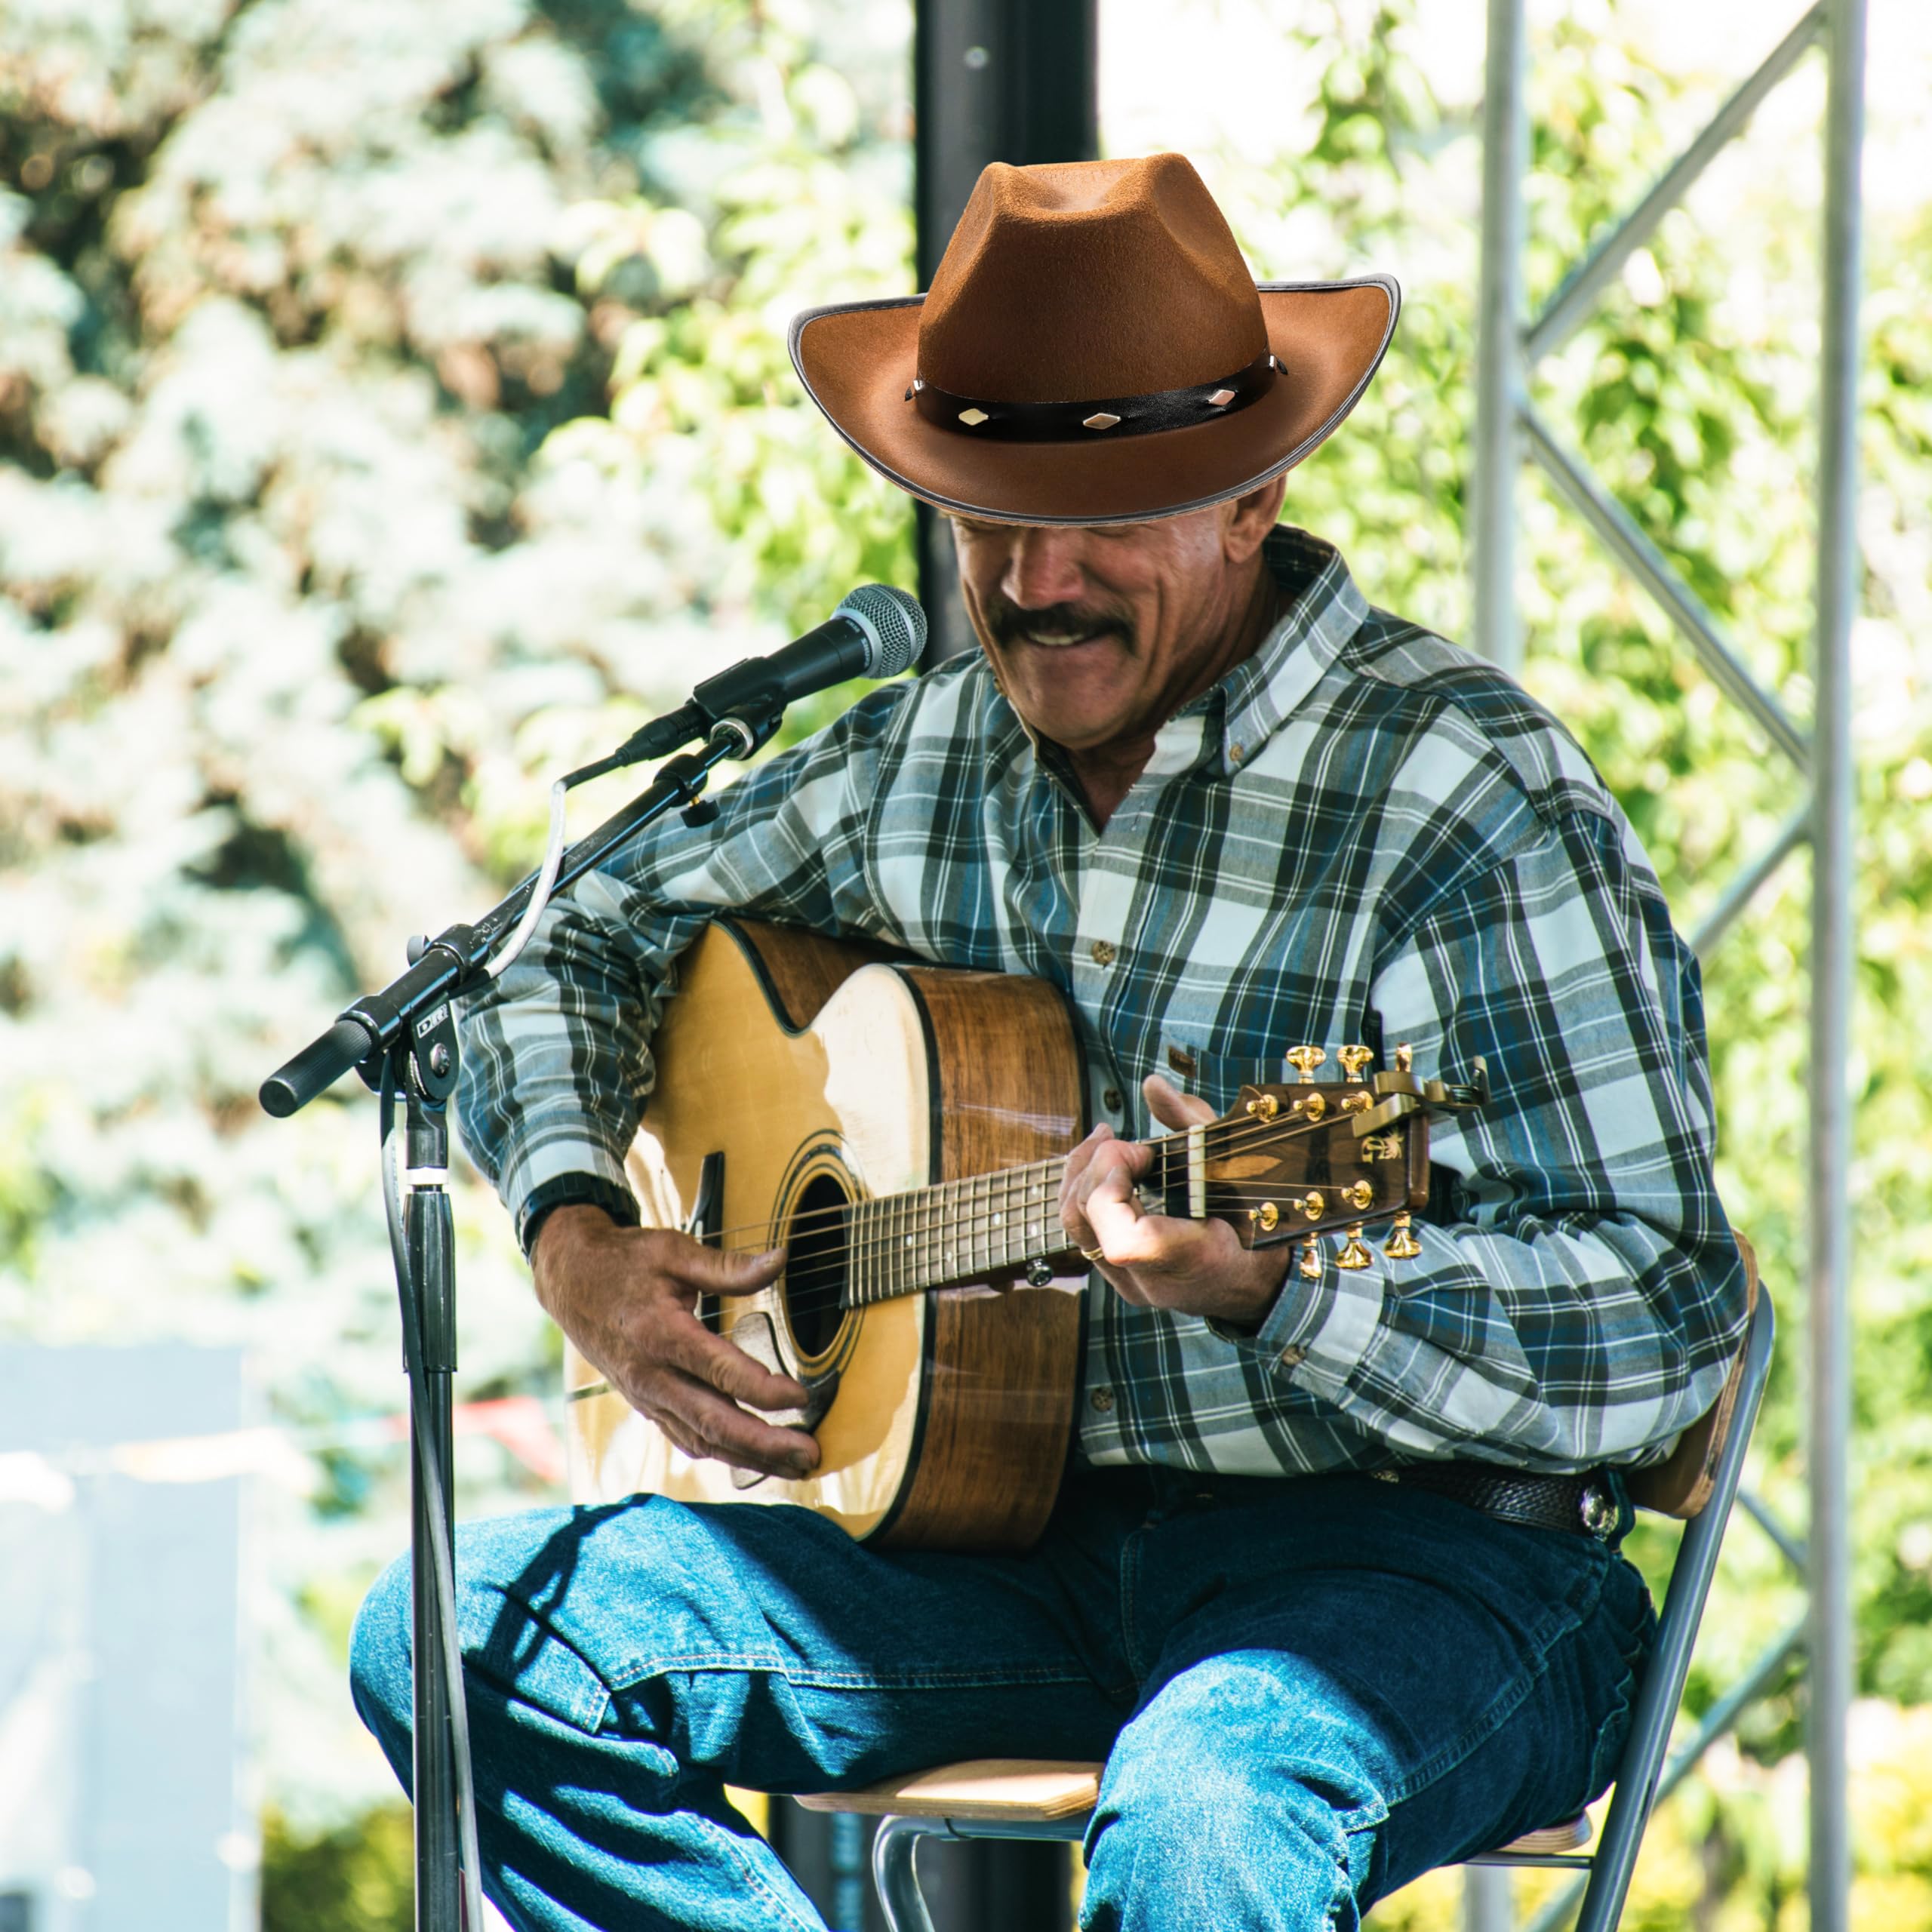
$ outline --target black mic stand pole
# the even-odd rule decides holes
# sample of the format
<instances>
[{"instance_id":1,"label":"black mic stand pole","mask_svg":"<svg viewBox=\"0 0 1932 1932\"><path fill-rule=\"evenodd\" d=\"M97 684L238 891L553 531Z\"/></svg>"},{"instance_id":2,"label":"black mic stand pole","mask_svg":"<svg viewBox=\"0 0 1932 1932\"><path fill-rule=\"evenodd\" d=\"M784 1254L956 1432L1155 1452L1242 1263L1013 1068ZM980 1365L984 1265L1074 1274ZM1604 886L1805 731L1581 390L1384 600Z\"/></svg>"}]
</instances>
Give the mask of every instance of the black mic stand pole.
<instances>
[{"instance_id":1,"label":"black mic stand pole","mask_svg":"<svg viewBox=\"0 0 1932 1932\"><path fill-rule=\"evenodd\" d=\"M408 1270L401 1282L406 1372L410 1378L414 1778L417 1884L415 1922L420 1932L467 1927L462 1906L458 1752L443 1632L437 1519L440 1516L441 1549L453 1553L453 1378L457 1366L454 1224L446 1185L448 1149L447 1100L455 1084L458 1064L454 1017L445 1001L426 1041L399 1043L392 1051L385 1084L405 1094L405 1241Z\"/></svg>"},{"instance_id":2,"label":"black mic stand pole","mask_svg":"<svg viewBox=\"0 0 1932 1932\"><path fill-rule=\"evenodd\" d=\"M386 1135L395 1095L404 1097L406 1200L396 1260L411 1404L416 1924L419 1932L483 1932L464 1921L460 1795L470 1784L459 1756L454 1658L445 1634L454 1610L441 1591L453 1537L452 1379L457 1366L454 1241L447 1183L448 1100L458 1081L458 1044L453 1001L487 983L486 963L525 912L537 880L534 874L473 925L452 924L432 941L411 941L409 969L383 989L352 1001L334 1025L271 1075L260 1091L263 1108L277 1118L292 1114L353 1067L383 1097ZM746 757L770 739L783 714L775 694L764 692L713 724L701 746L666 761L639 797L565 851L552 891L593 869L652 822L681 807L690 823L707 823L717 809L700 798L712 769L724 760ZM581 778L633 760L619 755L573 776ZM384 1149L385 1198L392 1189Z\"/></svg>"}]
</instances>

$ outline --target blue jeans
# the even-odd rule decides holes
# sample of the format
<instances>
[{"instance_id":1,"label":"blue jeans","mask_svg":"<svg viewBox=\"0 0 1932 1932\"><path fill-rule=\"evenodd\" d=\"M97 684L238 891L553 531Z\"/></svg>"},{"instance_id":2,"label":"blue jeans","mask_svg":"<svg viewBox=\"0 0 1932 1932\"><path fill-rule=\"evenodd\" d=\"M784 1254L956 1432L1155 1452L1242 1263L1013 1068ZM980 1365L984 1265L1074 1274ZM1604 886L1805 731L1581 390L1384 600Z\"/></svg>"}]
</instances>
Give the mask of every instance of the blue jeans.
<instances>
[{"instance_id":1,"label":"blue jeans","mask_svg":"<svg viewBox=\"0 0 1932 1932\"><path fill-rule=\"evenodd\" d=\"M1014 1557L873 1551L793 1507L687 1507L651 1497L596 1509L552 1509L464 1526L457 1539L460 1605L487 1889L522 1932L666 1927L757 1932L823 1924L784 1866L724 1796L726 1784L778 1792L835 1789L963 1757L1106 1759L1101 1798L1087 1835L1086 1927L1350 1929L1374 1900L1423 1872L1574 1813L1611 1780L1654 1624L1641 1579L1618 1554L1583 1535L1507 1525L1439 1497L1357 1478L1265 1481L1139 1469L1073 1475L1040 1547ZM357 1706L405 1780L409 1774L410 1631L407 1564L379 1580L356 1623L352 1667Z\"/></svg>"}]
</instances>

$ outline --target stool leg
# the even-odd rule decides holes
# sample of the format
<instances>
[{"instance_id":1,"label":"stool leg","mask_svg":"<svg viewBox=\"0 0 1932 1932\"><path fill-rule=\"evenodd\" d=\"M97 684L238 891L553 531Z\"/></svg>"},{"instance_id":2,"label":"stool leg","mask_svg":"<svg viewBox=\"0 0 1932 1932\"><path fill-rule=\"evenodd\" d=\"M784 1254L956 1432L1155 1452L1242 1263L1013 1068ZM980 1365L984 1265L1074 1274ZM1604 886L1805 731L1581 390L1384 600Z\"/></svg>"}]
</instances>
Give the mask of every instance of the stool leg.
<instances>
[{"instance_id":1,"label":"stool leg","mask_svg":"<svg viewBox=\"0 0 1932 1932\"><path fill-rule=\"evenodd\" d=\"M872 1847L874 1881L889 1932L934 1932L919 1885L913 1856L919 1838L935 1832L947 1835L943 1822L890 1815L881 1820Z\"/></svg>"}]
</instances>

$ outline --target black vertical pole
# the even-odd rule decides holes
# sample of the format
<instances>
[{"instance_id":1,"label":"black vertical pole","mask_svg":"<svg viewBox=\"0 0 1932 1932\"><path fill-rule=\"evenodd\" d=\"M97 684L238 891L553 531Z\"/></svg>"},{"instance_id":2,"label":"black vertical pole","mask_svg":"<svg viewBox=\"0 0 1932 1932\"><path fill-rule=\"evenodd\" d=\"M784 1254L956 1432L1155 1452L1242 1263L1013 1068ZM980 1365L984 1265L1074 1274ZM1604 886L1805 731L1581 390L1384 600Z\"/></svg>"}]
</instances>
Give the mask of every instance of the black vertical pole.
<instances>
[{"instance_id":1,"label":"black vertical pole","mask_svg":"<svg viewBox=\"0 0 1932 1932\"><path fill-rule=\"evenodd\" d=\"M412 1083L408 1090L406 1138L407 1164L415 1183L405 1204L405 1229L425 1385L416 1397L428 1411L431 1446L437 1463L445 1536L453 1538L452 1380L457 1364L451 1204L441 1180L448 1165L448 1118L444 1103L423 1097ZM461 1924L454 1731L445 1674L433 1662L441 1656L442 1635L434 1618L436 1591L416 1591L414 1627L414 1792L417 1872L415 1922L420 1932L454 1932ZM419 1579L435 1574L429 1495L422 1460L422 1444L411 1432L412 1561Z\"/></svg>"},{"instance_id":2,"label":"black vertical pole","mask_svg":"<svg viewBox=\"0 0 1932 1932\"><path fill-rule=\"evenodd\" d=\"M1016 165L1094 158L1098 153L1097 0L915 0L915 189L918 286L926 288L982 169L995 160ZM921 1863L937 1932L997 1924L1004 1932L1062 1932L1070 1921L1070 1851L1051 1841L932 1843ZM940 515L922 503L917 507L920 594L930 620L928 663L977 647L960 597L951 529Z\"/></svg>"},{"instance_id":3,"label":"black vertical pole","mask_svg":"<svg viewBox=\"0 0 1932 1932\"><path fill-rule=\"evenodd\" d=\"M1091 158L1098 153L1096 0L915 0L915 190L918 287L926 288L980 171L992 161L1023 165ZM921 1844L918 1863L936 1932L1066 1932L1071 1922L1069 1849L1057 1843L933 1840ZM774 1844L835 1932L882 1932L883 1921L869 1884L859 1884L873 1821L830 1817L775 1798L771 1816ZM920 597L930 619L927 664L977 647L959 598L952 537L944 519L922 504L917 507Z\"/></svg>"},{"instance_id":4,"label":"black vertical pole","mask_svg":"<svg viewBox=\"0 0 1932 1932\"><path fill-rule=\"evenodd\" d=\"M1096 0L915 0L915 181L918 287L926 288L981 170L995 160L1017 165L1091 158L1098 152ZM917 509L920 595L931 623L926 660L930 664L973 646L974 640L959 598L951 534L942 518L921 503Z\"/></svg>"}]
</instances>

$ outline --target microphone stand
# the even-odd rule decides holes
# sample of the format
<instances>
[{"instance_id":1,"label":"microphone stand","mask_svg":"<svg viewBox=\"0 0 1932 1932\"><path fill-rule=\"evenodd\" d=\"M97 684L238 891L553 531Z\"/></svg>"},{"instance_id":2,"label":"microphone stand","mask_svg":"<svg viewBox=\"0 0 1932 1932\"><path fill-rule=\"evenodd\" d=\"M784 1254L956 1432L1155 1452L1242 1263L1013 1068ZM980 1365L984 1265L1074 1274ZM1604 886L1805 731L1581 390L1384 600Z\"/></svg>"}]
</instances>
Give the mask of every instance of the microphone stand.
<instances>
[{"instance_id":1,"label":"microphone stand","mask_svg":"<svg viewBox=\"0 0 1932 1932\"><path fill-rule=\"evenodd\" d=\"M483 1932L467 1918L465 1897L479 1897L480 1872L465 1872L465 1801L472 1789L451 1586L453 1377L456 1368L455 1253L447 1180L448 1104L460 1070L454 1001L488 984L488 961L525 913L540 875L534 874L473 924L452 924L432 940L411 940L408 969L380 991L353 1000L334 1025L268 1078L260 1091L262 1106L275 1117L291 1115L353 1067L382 1097L384 1189L397 1275L411 1407L416 1924L419 1932ZM715 819L717 807L700 798L711 771L723 760L747 757L769 740L783 717L783 700L768 686L733 693L745 700L734 712L684 728L691 707L675 715L685 739L706 733L701 746L665 762L643 793L563 853L552 891L594 869L645 828L676 808L694 826ZM398 1215L388 1156L393 1097L404 1097L406 1204ZM617 753L571 776L573 783L638 759L635 737Z\"/></svg>"}]
</instances>

